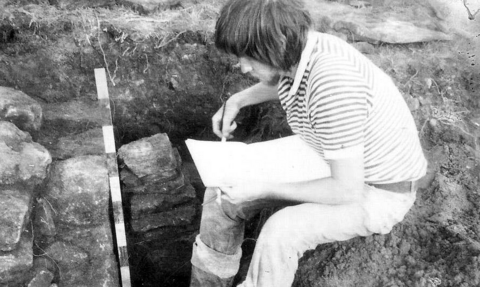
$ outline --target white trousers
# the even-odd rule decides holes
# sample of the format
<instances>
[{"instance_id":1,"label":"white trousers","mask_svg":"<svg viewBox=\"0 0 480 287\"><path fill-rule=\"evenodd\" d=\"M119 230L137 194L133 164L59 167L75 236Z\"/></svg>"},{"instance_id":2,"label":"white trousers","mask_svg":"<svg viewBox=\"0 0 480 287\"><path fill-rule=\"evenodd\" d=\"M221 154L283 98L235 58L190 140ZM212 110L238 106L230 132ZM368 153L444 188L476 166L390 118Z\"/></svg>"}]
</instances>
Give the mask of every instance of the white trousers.
<instances>
[{"instance_id":1,"label":"white trousers","mask_svg":"<svg viewBox=\"0 0 480 287\"><path fill-rule=\"evenodd\" d=\"M298 265L298 261L305 251L313 249L319 244L347 240L359 236L367 236L374 233L385 234L390 232L394 225L402 221L405 215L415 202L416 192L406 193L395 193L367 186L365 200L359 203L344 205L328 205L308 203L284 208L271 216L263 228L257 242L246 279L239 287L286 287L292 285Z\"/></svg>"}]
</instances>

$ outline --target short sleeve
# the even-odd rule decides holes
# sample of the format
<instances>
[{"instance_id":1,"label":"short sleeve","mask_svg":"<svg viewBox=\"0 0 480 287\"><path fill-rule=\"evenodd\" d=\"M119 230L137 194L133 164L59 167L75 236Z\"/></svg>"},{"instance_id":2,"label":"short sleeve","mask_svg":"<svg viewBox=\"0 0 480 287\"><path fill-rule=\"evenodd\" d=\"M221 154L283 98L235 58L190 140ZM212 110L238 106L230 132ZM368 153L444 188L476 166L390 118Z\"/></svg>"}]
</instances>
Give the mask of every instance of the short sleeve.
<instances>
[{"instance_id":1,"label":"short sleeve","mask_svg":"<svg viewBox=\"0 0 480 287\"><path fill-rule=\"evenodd\" d=\"M363 153L365 138L365 128L368 116L368 89L359 77L348 69L348 65L333 65L321 72L313 70L309 87L308 111L312 126L316 136L322 144L322 148L324 152L325 159L331 159L344 158L357 155Z\"/></svg>"}]
</instances>

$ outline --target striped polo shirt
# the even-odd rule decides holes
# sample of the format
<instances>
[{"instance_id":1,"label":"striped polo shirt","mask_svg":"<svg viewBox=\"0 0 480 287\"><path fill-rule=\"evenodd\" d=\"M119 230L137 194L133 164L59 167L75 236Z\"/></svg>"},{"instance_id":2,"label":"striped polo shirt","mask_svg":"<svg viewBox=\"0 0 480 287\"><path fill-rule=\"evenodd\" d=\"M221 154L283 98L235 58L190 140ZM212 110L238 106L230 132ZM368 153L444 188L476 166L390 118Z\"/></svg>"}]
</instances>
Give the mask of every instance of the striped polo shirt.
<instances>
[{"instance_id":1,"label":"striped polo shirt","mask_svg":"<svg viewBox=\"0 0 480 287\"><path fill-rule=\"evenodd\" d=\"M365 182L379 184L415 180L425 175L427 164L419 140L415 123L406 103L390 77L349 44L334 36L311 31L294 78L282 77L278 88L280 101L287 115L288 122L294 133L299 135L327 161L364 155Z\"/></svg>"}]
</instances>

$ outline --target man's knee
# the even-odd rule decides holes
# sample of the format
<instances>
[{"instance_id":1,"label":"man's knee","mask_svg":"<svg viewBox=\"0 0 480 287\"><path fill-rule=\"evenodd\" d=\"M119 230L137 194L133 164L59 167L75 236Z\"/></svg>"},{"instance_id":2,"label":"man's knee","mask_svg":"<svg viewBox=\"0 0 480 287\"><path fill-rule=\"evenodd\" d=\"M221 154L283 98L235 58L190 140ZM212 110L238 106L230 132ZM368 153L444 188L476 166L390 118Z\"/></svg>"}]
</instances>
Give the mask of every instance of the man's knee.
<instances>
[{"instance_id":1,"label":"man's knee","mask_svg":"<svg viewBox=\"0 0 480 287\"><path fill-rule=\"evenodd\" d=\"M238 221L238 211L239 207L223 199L220 204L215 199L217 195L216 188L210 187L206 189L204 197L203 211L202 211L204 219L212 219L217 220L220 218L226 218L234 221Z\"/></svg>"},{"instance_id":2,"label":"man's knee","mask_svg":"<svg viewBox=\"0 0 480 287\"><path fill-rule=\"evenodd\" d=\"M229 202L230 201L223 200L221 203L221 207L223 211L224 214L229 218L234 221L241 221L243 220L239 215L241 208L239 205L235 205Z\"/></svg>"},{"instance_id":3,"label":"man's knee","mask_svg":"<svg viewBox=\"0 0 480 287\"><path fill-rule=\"evenodd\" d=\"M290 216L290 211L291 207L285 207L275 213L267 220L262 229L259 239L269 244L274 244L289 245L295 244L295 239L292 235L294 222L292 222L292 216Z\"/></svg>"}]
</instances>

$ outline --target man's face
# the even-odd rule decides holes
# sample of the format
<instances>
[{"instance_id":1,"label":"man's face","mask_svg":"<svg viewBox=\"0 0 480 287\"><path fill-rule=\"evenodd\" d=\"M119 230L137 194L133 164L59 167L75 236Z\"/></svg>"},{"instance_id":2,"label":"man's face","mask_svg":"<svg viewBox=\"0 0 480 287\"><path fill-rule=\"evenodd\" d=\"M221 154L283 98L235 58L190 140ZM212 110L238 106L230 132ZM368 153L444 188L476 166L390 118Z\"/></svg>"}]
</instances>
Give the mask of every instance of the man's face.
<instances>
[{"instance_id":1,"label":"man's face","mask_svg":"<svg viewBox=\"0 0 480 287\"><path fill-rule=\"evenodd\" d=\"M241 69L242 73L248 73L259 80L263 83L268 85L273 86L277 85L281 75L279 70L248 57L240 57L239 62Z\"/></svg>"}]
</instances>

